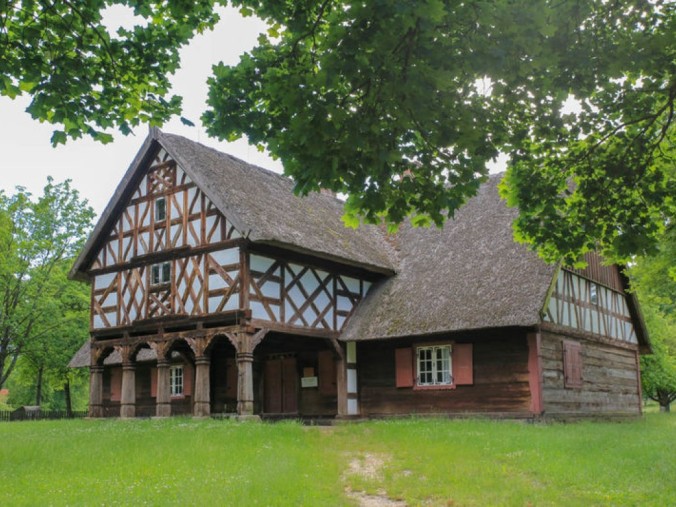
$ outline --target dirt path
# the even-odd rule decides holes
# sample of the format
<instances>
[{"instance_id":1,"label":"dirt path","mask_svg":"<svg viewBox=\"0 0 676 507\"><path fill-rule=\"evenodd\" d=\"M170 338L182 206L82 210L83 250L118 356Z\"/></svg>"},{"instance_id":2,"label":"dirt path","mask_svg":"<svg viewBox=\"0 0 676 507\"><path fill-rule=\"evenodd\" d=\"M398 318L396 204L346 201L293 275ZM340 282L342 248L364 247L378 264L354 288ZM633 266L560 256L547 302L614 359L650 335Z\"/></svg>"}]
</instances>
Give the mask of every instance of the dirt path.
<instances>
[{"instance_id":1,"label":"dirt path","mask_svg":"<svg viewBox=\"0 0 676 507\"><path fill-rule=\"evenodd\" d=\"M367 453L350 459L348 468L343 475L344 482L350 476L356 475L372 481L378 481L383 479L382 474L382 469L389 457L386 455ZM377 490L376 495L368 494L362 491L353 491L348 485L345 488L346 495L356 501L360 507L408 507L404 501L389 498L385 490Z\"/></svg>"}]
</instances>

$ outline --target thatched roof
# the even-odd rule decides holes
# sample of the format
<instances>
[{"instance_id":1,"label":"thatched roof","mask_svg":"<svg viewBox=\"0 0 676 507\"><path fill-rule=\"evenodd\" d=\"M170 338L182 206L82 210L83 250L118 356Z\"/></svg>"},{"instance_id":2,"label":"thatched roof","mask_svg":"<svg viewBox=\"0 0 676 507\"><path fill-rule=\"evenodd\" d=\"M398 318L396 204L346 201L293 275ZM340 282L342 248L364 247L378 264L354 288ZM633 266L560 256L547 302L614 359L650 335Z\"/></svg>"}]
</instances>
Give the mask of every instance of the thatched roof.
<instances>
[{"instance_id":1,"label":"thatched roof","mask_svg":"<svg viewBox=\"0 0 676 507\"><path fill-rule=\"evenodd\" d=\"M86 341L71 359L68 365L71 368L91 367L91 348L90 341ZM157 359L156 353L153 349L143 348L138 351L136 358L136 361L140 362L153 361ZM122 359L120 353L115 350L108 355L104 360L104 365L118 365L122 363Z\"/></svg>"},{"instance_id":2,"label":"thatched roof","mask_svg":"<svg viewBox=\"0 0 676 507\"><path fill-rule=\"evenodd\" d=\"M244 237L254 242L269 244L356 266L379 273L392 274L395 266L394 255L376 226L365 226L355 229L346 228L341 220L343 204L333 196L322 193L313 193L305 197L293 195L293 182L286 177L248 163L180 136L162 133L159 129L153 129L125 175L71 271L70 277L82 278L88 266L133 192L138 181L158 146L162 146Z\"/></svg>"},{"instance_id":3,"label":"thatched roof","mask_svg":"<svg viewBox=\"0 0 676 507\"><path fill-rule=\"evenodd\" d=\"M343 340L361 340L408 336L507 326L529 326L540 324L540 313L556 268L546 264L524 246L514 242L511 224L516 214L516 210L507 208L496 192L501 175L494 175L481 188L478 194L457 212L455 219L448 221L443 228L414 228L407 224L402 225L397 237L400 262L395 276L381 282L358 307L342 334Z\"/></svg>"},{"instance_id":4,"label":"thatched roof","mask_svg":"<svg viewBox=\"0 0 676 507\"><path fill-rule=\"evenodd\" d=\"M68 367L73 368L88 367L91 363L91 354L90 350L91 348L90 342L88 339L80 348L71 359L68 364Z\"/></svg>"}]
</instances>

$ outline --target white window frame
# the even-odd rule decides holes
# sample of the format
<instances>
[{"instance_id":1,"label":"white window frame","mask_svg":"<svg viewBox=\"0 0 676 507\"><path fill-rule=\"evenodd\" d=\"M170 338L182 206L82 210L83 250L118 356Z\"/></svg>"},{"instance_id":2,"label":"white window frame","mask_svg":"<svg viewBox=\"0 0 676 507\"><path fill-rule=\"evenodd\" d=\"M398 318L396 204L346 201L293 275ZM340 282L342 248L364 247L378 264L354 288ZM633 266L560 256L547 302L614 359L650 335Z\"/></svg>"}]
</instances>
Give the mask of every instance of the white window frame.
<instances>
[{"instance_id":1,"label":"white window frame","mask_svg":"<svg viewBox=\"0 0 676 507\"><path fill-rule=\"evenodd\" d=\"M428 345L416 347L416 386L421 387L448 386L453 386L452 363L452 344L438 344L436 345Z\"/></svg>"},{"instance_id":2,"label":"white window frame","mask_svg":"<svg viewBox=\"0 0 676 507\"><path fill-rule=\"evenodd\" d=\"M151 286L156 286L171 283L171 262L169 261L151 265Z\"/></svg>"},{"instance_id":3,"label":"white window frame","mask_svg":"<svg viewBox=\"0 0 676 507\"><path fill-rule=\"evenodd\" d=\"M174 365L169 368L170 391L170 395L174 397L178 397L183 396L184 392L184 369L183 365Z\"/></svg>"},{"instance_id":4,"label":"white window frame","mask_svg":"<svg viewBox=\"0 0 676 507\"><path fill-rule=\"evenodd\" d=\"M155 199L154 205L155 217L154 215L155 222L165 221L167 216L167 203L165 197L159 197ZM163 203L163 206L160 204Z\"/></svg>"}]
</instances>

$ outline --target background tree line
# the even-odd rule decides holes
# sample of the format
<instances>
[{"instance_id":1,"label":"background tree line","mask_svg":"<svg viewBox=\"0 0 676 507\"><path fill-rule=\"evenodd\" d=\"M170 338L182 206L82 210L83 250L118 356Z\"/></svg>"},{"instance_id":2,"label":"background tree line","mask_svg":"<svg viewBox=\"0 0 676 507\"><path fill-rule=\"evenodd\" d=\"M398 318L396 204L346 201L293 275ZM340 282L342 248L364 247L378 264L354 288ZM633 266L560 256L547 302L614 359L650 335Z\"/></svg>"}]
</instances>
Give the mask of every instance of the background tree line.
<instances>
[{"instance_id":1,"label":"background tree line","mask_svg":"<svg viewBox=\"0 0 676 507\"><path fill-rule=\"evenodd\" d=\"M55 183L49 178L41 196L33 196L20 186L11 196L0 191L0 388L9 388L10 394L6 403L16 406L25 404L42 405L48 408L70 410L73 404L73 392L77 393L76 399L77 409L86 403L86 374L67 368L68 361L82 344L88 339L89 315L89 286L68 280L67 275L75 257L84 244L95 213L71 186L69 181Z\"/></svg>"}]
</instances>

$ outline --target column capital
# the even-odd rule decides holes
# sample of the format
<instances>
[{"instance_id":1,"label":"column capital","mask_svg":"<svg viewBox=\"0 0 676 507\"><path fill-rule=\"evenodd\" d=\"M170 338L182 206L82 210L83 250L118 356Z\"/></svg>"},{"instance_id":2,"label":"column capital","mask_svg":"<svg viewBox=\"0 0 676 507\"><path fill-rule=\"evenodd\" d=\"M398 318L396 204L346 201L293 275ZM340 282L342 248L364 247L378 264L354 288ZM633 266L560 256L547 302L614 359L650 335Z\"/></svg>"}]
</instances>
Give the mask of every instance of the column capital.
<instances>
[{"instance_id":1,"label":"column capital","mask_svg":"<svg viewBox=\"0 0 676 507\"><path fill-rule=\"evenodd\" d=\"M97 365L91 365L90 368L90 373L95 374L101 373L104 371L104 367L105 366L96 364Z\"/></svg>"},{"instance_id":2,"label":"column capital","mask_svg":"<svg viewBox=\"0 0 676 507\"><path fill-rule=\"evenodd\" d=\"M210 363L210 359L209 357L205 355L200 355L202 356L197 356L195 359L195 365L209 365Z\"/></svg>"}]
</instances>

